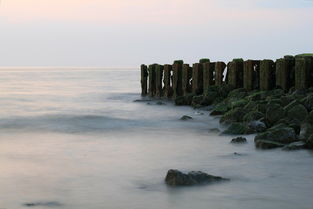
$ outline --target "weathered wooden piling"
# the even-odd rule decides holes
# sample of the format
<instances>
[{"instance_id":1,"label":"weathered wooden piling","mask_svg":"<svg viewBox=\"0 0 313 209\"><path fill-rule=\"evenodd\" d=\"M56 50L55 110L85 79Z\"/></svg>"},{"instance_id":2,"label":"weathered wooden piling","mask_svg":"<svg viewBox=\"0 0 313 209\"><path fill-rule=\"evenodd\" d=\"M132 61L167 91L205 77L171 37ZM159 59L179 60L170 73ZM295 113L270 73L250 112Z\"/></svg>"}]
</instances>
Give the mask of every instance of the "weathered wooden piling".
<instances>
[{"instance_id":1,"label":"weathered wooden piling","mask_svg":"<svg viewBox=\"0 0 313 209\"><path fill-rule=\"evenodd\" d=\"M162 79L163 77L163 66L161 65L157 65L156 68L156 95L154 96L158 97L162 97L163 95Z\"/></svg>"},{"instance_id":2,"label":"weathered wooden piling","mask_svg":"<svg viewBox=\"0 0 313 209\"><path fill-rule=\"evenodd\" d=\"M182 85L183 95L185 96L190 93L191 93L192 89L191 81L192 77L192 69L189 64L185 64L183 65L182 74Z\"/></svg>"},{"instance_id":3,"label":"weathered wooden piling","mask_svg":"<svg viewBox=\"0 0 313 209\"><path fill-rule=\"evenodd\" d=\"M273 89L275 86L275 64L273 60L262 60L260 64L260 90L264 90L265 91Z\"/></svg>"},{"instance_id":4,"label":"weathered wooden piling","mask_svg":"<svg viewBox=\"0 0 313 209\"><path fill-rule=\"evenodd\" d=\"M179 62L174 62L173 67L173 97L174 99L178 97L183 95L182 76L182 71L183 63Z\"/></svg>"},{"instance_id":5,"label":"weathered wooden piling","mask_svg":"<svg viewBox=\"0 0 313 209\"><path fill-rule=\"evenodd\" d=\"M260 61L256 60L248 60L244 62L243 79L243 87L248 90L250 91L251 90L257 89L259 86L259 75Z\"/></svg>"},{"instance_id":6,"label":"weathered wooden piling","mask_svg":"<svg viewBox=\"0 0 313 209\"><path fill-rule=\"evenodd\" d=\"M209 90L209 86L210 86L214 85L214 81L215 67L215 63L210 63L209 61L203 64L203 94L206 95L207 95Z\"/></svg>"},{"instance_id":7,"label":"weathered wooden piling","mask_svg":"<svg viewBox=\"0 0 313 209\"><path fill-rule=\"evenodd\" d=\"M155 96L156 92L156 68L157 64L152 64L151 66L150 64L148 69L149 75L149 88L148 93L150 97L151 97Z\"/></svg>"},{"instance_id":8,"label":"weathered wooden piling","mask_svg":"<svg viewBox=\"0 0 313 209\"><path fill-rule=\"evenodd\" d=\"M199 95L203 93L203 65L199 63L194 63L196 64L193 64L192 87L192 93Z\"/></svg>"},{"instance_id":9,"label":"weathered wooden piling","mask_svg":"<svg viewBox=\"0 0 313 209\"><path fill-rule=\"evenodd\" d=\"M215 65L215 85L220 86L223 84L224 76L224 71L226 67L226 64L223 62L216 62Z\"/></svg>"},{"instance_id":10,"label":"weathered wooden piling","mask_svg":"<svg viewBox=\"0 0 313 209\"><path fill-rule=\"evenodd\" d=\"M312 86L313 81L312 83L313 63L312 58L308 57L296 57L295 62L295 88L298 89L305 89L311 86Z\"/></svg>"},{"instance_id":11,"label":"weathered wooden piling","mask_svg":"<svg viewBox=\"0 0 313 209\"><path fill-rule=\"evenodd\" d=\"M228 64L228 69L227 74L228 84L229 84L235 88L239 88L243 87L243 60L241 59L235 59Z\"/></svg>"},{"instance_id":12,"label":"weathered wooden piling","mask_svg":"<svg viewBox=\"0 0 313 209\"><path fill-rule=\"evenodd\" d=\"M148 84L148 73L147 66L143 64L142 66L141 64L141 90L142 90L141 94L142 96L146 96L148 92L148 88L147 90Z\"/></svg>"},{"instance_id":13,"label":"weathered wooden piling","mask_svg":"<svg viewBox=\"0 0 313 209\"><path fill-rule=\"evenodd\" d=\"M279 87L280 87L286 91L290 89L294 82L292 81L292 77L294 77L294 75L292 75L293 71L294 63L294 59L285 57L286 58L277 59L276 62L276 86Z\"/></svg>"},{"instance_id":14,"label":"weathered wooden piling","mask_svg":"<svg viewBox=\"0 0 313 209\"><path fill-rule=\"evenodd\" d=\"M163 91L163 96L167 98L171 98L173 94L173 91L171 83L172 83L171 80L172 80L171 76L172 70L172 65L167 65L169 64L165 65L164 66L163 72L164 70L163 82L164 86Z\"/></svg>"}]
</instances>

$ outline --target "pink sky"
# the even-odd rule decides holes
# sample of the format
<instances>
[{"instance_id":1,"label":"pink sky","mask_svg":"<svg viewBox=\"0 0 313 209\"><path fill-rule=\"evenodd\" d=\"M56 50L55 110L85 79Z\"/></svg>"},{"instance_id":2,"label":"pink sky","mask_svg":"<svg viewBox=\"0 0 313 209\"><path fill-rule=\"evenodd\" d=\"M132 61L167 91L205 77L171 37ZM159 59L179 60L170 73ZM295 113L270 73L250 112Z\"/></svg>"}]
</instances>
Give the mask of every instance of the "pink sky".
<instances>
[{"instance_id":1,"label":"pink sky","mask_svg":"<svg viewBox=\"0 0 313 209\"><path fill-rule=\"evenodd\" d=\"M300 52L313 51L312 37L313 29L309 26L313 17L313 3L299 0L262 0L152 0L19 0L2 0L0 7L0 26L4 31L0 36L0 56L6 59L0 65L58 65L99 66L135 66L143 62L168 62L175 58L184 58L191 62L198 58L209 57L216 59L229 59L233 57L243 57L260 58L266 55L270 58L287 54L294 54ZM123 63L118 63L120 56L127 56ZM263 45L271 46L270 50Z\"/></svg>"}]
</instances>

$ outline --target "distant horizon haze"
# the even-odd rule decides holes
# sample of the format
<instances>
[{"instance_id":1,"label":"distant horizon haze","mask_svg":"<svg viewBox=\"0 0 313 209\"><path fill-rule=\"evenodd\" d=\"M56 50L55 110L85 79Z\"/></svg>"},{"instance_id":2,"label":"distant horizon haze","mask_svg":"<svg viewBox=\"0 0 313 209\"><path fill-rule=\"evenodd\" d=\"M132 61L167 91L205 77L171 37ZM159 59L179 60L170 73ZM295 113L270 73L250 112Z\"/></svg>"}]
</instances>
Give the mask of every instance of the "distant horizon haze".
<instances>
[{"instance_id":1,"label":"distant horizon haze","mask_svg":"<svg viewBox=\"0 0 313 209\"><path fill-rule=\"evenodd\" d=\"M83 67L130 68L137 67L141 64L159 63L163 64L170 63L177 59L182 59L187 63L192 64L202 58L209 58L214 61L229 61L234 58L255 59L276 59L288 54L313 53L313 29L312 25L313 15L313 1L307 0L192 0L98 0L91 1L83 0L2 0L0 4L0 67Z\"/></svg>"}]
</instances>

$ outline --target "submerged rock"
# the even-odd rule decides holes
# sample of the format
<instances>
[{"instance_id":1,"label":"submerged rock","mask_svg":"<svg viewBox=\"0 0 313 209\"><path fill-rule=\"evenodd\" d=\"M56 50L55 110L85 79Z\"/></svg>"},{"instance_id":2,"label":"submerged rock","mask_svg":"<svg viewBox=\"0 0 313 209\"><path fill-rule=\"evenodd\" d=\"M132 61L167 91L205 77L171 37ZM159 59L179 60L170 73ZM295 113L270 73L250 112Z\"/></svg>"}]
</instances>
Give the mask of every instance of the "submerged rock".
<instances>
[{"instance_id":1,"label":"submerged rock","mask_svg":"<svg viewBox=\"0 0 313 209\"><path fill-rule=\"evenodd\" d=\"M255 144L256 148L261 149L272 149L282 147L284 146L284 144L272 141L266 140L258 140L254 142L256 143Z\"/></svg>"},{"instance_id":2,"label":"submerged rock","mask_svg":"<svg viewBox=\"0 0 313 209\"><path fill-rule=\"evenodd\" d=\"M254 140L255 142L256 143L261 140L269 141L282 144L288 144L296 141L296 135L294 129L289 127L283 127L283 123L281 126L282 127L275 126L277 127L273 127L265 132L261 133L256 136Z\"/></svg>"},{"instance_id":3,"label":"submerged rock","mask_svg":"<svg viewBox=\"0 0 313 209\"><path fill-rule=\"evenodd\" d=\"M185 115L181 117L180 120L184 120L184 121L188 120L192 120L193 118L191 116Z\"/></svg>"},{"instance_id":4,"label":"submerged rock","mask_svg":"<svg viewBox=\"0 0 313 209\"><path fill-rule=\"evenodd\" d=\"M241 144L244 143L247 143L247 139L243 137L238 137L233 139L232 138L231 143Z\"/></svg>"},{"instance_id":5,"label":"submerged rock","mask_svg":"<svg viewBox=\"0 0 313 209\"><path fill-rule=\"evenodd\" d=\"M206 173L199 171L193 171L186 174L178 170L174 170L170 169L167 173L165 180L166 184L170 186L188 186L204 184L212 183L221 181L229 179L227 179L217 176L210 175Z\"/></svg>"},{"instance_id":6,"label":"submerged rock","mask_svg":"<svg viewBox=\"0 0 313 209\"><path fill-rule=\"evenodd\" d=\"M237 123L232 123L228 128L228 129L223 132L223 134L232 135L237 135L248 134L249 131L248 130L246 126L242 123L241 123L235 122Z\"/></svg>"},{"instance_id":7,"label":"submerged rock","mask_svg":"<svg viewBox=\"0 0 313 209\"><path fill-rule=\"evenodd\" d=\"M305 142L299 141L300 142L295 142L284 146L283 149L283 150L287 151L291 151L296 150L304 149L306 144Z\"/></svg>"},{"instance_id":8,"label":"submerged rock","mask_svg":"<svg viewBox=\"0 0 313 209\"><path fill-rule=\"evenodd\" d=\"M248 128L252 131L250 132L256 133L260 133L265 131L267 127L266 126L263 122L259 121L252 121L248 123Z\"/></svg>"}]
</instances>

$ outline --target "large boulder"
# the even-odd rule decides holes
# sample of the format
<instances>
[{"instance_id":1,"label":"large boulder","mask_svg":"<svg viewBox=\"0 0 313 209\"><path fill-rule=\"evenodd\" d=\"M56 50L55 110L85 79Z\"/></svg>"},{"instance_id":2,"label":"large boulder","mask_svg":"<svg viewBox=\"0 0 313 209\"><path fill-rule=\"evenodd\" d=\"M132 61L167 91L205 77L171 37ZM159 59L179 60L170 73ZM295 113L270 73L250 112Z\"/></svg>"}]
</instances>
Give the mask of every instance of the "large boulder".
<instances>
[{"instance_id":1,"label":"large boulder","mask_svg":"<svg viewBox=\"0 0 313 209\"><path fill-rule=\"evenodd\" d=\"M189 94L185 96L180 96L178 97L174 100L175 104L175 105L180 106L187 105L191 105L193 97L194 97L194 94Z\"/></svg>"},{"instance_id":2,"label":"large boulder","mask_svg":"<svg viewBox=\"0 0 313 209\"><path fill-rule=\"evenodd\" d=\"M300 141L296 142L294 142L290 144L284 146L283 149L283 150L288 151L292 151L297 150L304 149L306 144L304 142Z\"/></svg>"},{"instance_id":3,"label":"large boulder","mask_svg":"<svg viewBox=\"0 0 313 209\"><path fill-rule=\"evenodd\" d=\"M259 140L255 142L255 144L256 148L261 149L272 149L282 147L284 146L284 144L268 140Z\"/></svg>"},{"instance_id":4,"label":"large boulder","mask_svg":"<svg viewBox=\"0 0 313 209\"><path fill-rule=\"evenodd\" d=\"M267 122L270 124L273 124L281 119L285 117L285 111L282 106L277 104L272 104L274 105L268 105L265 117Z\"/></svg>"},{"instance_id":5,"label":"large boulder","mask_svg":"<svg viewBox=\"0 0 313 209\"><path fill-rule=\"evenodd\" d=\"M213 116L217 115L221 115L227 112L228 111L228 107L226 103L224 102L220 102L222 103L219 103L216 105L215 106L213 109L213 111L209 114Z\"/></svg>"},{"instance_id":6,"label":"large boulder","mask_svg":"<svg viewBox=\"0 0 313 209\"><path fill-rule=\"evenodd\" d=\"M266 91L253 91L255 92L251 92L247 97L247 99L249 99L251 101L257 101L265 99L267 95Z\"/></svg>"},{"instance_id":7,"label":"large boulder","mask_svg":"<svg viewBox=\"0 0 313 209\"><path fill-rule=\"evenodd\" d=\"M228 98L231 98L242 99L248 95L247 90L243 88L237 88L239 89L235 89L231 91L228 95Z\"/></svg>"},{"instance_id":8,"label":"large boulder","mask_svg":"<svg viewBox=\"0 0 313 209\"><path fill-rule=\"evenodd\" d=\"M313 149L313 134L306 140L305 144L306 143L305 147L309 149Z\"/></svg>"},{"instance_id":9,"label":"large boulder","mask_svg":"<svg viewBox=\"0 0 313 209\"><path fill-rule=\"evenodd\" d=\"M299 139L305 141L309 139L309 138L313 133L313 125L311 123L305 122L301 124L301 128L299 136Z\"/></svg>"},{"instance_id":10,"label":"large boulder","mask_svg":"<svg viewBox=\"0 0 313 209\"><path fill-rule=\"evenodd\" d=\"M248 134L252 133L250 131L245 124L237 122L233 123L223 132L223 134L232 135L239 135Z\"/></svg>"},{"instance_id":11,"label":"large boulder","mask_svg":"<svg viewBox=\"0 0 313 209\"><path fill-rule=\"evenodd\" d=\"M226 123L237 122L241 122L245 113L244 109L239 107L237 108L235 108L231 110L224 114L220 120L221 123Z\"/></svg>"},{"instance_id":12,"label":"large boulder","mask_svg":"<svg viewBox=\"0 0 313 209\"><path fill-rule=\"evenodd\" d=\"M293 128L288 127L284 127L284 125L279 126L273 127L267 130L266 132L260 133L254 138L255 143L260 140L263 140L275 142L283 144L288 144L296 141L296 134Z\"/></svg>"},{"instance_id":13,"label":"large boulder","mask_svg":"<svg viewBox=\"0 0 313 209\"><path fill-rule=\"evenodd\" d=\"M293 119L300 121L300 122L305 120L308 115L308 111L307 110L303 105L299 104L296 105L289 110L288 109L287 116L288 118Z\"/></svg>"},{"instance_id":14,"label":"large boulder","mask_svg":"<svg viewBox=\"0 0 313 209\"><path fill-rule=\"evenodd\" d=\"M189 186L203 184L213 183L222 181L227 179L217 176L210 175L206 173L199 171L193 171L186 174L178 170L169 170L167 173L165 180L166 184L170 186Z\"/></svg>"},{"instance_id":15,"label":"large boulder","mask_svg":"<svg viewBox=\"0 0 313 209\"><path fill-rule=\"evenodd\" d=\"M261 121L252 121L248 123L248 127L251 131L251 132L255 133L259 133L264 132L267 128L265 124L266 123L264 123Z\"/></svg>"},{"instance_id":16,"label":"large boulder","mask_svg":"<svg viewBox=\"0 0 313 209\"><path fill-rule=\"evenodd\" d=\"M303 99L301 101L308 110L311 111L313 110L313 94L309 95Z\"/></svg>"},{"instance_id":17,"label":"large boulder","mask_svg":"<svg viewBox=\"0 0 313 209\"><path fill-rule=\"evenodd\" d=\"M247 122L256 121L264 117L264 114L263 113L256 110L250 112L246 112L246 113L243 117L243 121Z\"/></svg>"}]
</instances>

